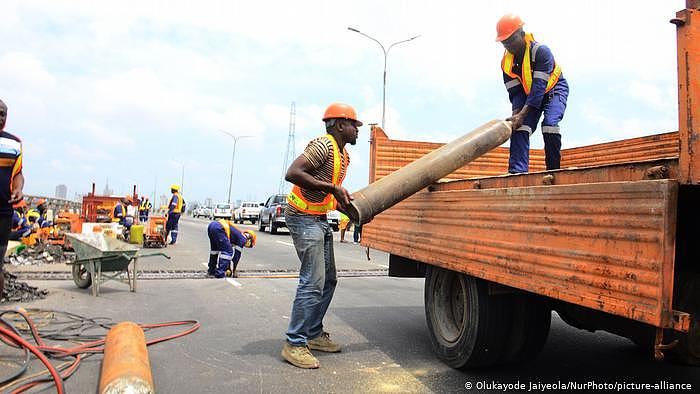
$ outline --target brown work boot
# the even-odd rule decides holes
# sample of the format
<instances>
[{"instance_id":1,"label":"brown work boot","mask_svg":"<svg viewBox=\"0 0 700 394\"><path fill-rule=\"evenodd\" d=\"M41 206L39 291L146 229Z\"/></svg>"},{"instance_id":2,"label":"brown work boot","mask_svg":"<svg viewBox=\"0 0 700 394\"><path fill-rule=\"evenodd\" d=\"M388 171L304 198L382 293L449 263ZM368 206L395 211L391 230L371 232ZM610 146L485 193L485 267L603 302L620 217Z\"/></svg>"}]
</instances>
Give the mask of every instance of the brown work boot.
<instances>
[{"instance_id":1,"label":"brown work boot","mask_svg":"<svg viewBox=\"0 0 700 394\"><path fill-rule=\"evenodd\" d=\"M312 339L308 341L308 347L313 350L317 350L332 353L341 352L341 346L337 343L331 340L328 333L324 331L321 335L316 338Z\"/></svg>"},{"instance_id":2,"label":"brown work boot","mask_svg":"<svg viewBox=\"0 0 700 394\"><path fill-rule=\"evenodd\" d=\"M291 364L300 368L309 369L314 369L319 368L320 364L317 358L312 354L307 346L293 346L286 342L285 343L281 353L282 357Z\"/></svg>"}]
</instances>

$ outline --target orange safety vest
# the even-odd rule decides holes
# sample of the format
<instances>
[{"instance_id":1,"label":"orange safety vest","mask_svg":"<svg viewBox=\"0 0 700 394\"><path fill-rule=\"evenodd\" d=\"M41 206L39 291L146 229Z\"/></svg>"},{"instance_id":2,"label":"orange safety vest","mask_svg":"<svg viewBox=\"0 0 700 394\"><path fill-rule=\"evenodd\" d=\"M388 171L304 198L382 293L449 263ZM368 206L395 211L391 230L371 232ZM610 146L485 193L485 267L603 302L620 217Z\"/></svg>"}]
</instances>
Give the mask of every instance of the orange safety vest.
<instances>
[{"instance_id":1,"label":"orange safety vest","mask_svg":"<svg viewBox=\"0 0 700 394\"><path fill-rule=\"evenodd\" d=\"M177 196L177 204L175 208L173 209L173 213L181 213L183 204L183 200L179 192L174 193L174 196ZM172 201L172 196L171 198L171 203Z\"/></svg>"},{"instance_id":2,"label":"orange safety vest","mask_svg":"<svg viewBox=\"0 0 700 394\"><path fill-rule=\"evenodd\" d=\"M529 95L532 83L532 75L530 50L531 44L535 41L534 36L530 33L525 33L525 53L523 57L523 61L521 75L515 74L512 70L514 62L514 55L506 50L502 60L502 70L508 75L513 78L517 78L523 87L525 94ZM554 68L548 80L545 92L549 92L556 84L562 72L558 64L555 62Z\"/></svg>"},{"instance_id":3,"label":"orange safety vest","mask_svg":"<svg viewBox=\"0 0 700 394\"><path fill-rule=\"evenodd\" d=\"M328 193L322 202L317 203L309 201L304 197L301 189L298 185L294 185L287 197L288 204L300 211L308 214L317 215L323 215L328 211L336 208L337 202L332 193ZM334 137L327 133L324 137L331 141L333 149L333 168L332 183L338 186L342 184L345 174L341 175L342 168L347 169L348 161L348 154L344 147L343 163L341 165L340 151Z\"/></svg>"}]
</instances>

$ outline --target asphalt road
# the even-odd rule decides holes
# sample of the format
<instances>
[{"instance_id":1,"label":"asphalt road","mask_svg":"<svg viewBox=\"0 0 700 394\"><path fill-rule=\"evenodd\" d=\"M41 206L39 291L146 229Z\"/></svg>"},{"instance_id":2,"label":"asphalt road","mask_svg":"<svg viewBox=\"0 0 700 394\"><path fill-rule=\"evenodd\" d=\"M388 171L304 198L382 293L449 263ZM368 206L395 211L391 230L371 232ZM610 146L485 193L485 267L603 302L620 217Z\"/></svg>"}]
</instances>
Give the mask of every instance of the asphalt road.
<instances>
[{"instance_id":1,"label":"asphalt road","mask_svg":"<svg viewBox=\"0 0 700 394\"><path fill-rule=\"evenodd\" d=\"M451 369L435 358L431 350L423 309L423 280L380 277L342 277L324 323L333 338L345 346L340 354L318 354L321 364L319 370L300 370L286 363L279 355L297 282L294 278L278 279L243 277L238 279L142 280L137 293L130 293L126 284L110 282L103 285L101 297L92 297L87 290L78 289L71 281L29 281L34 285L50 290L48 298L21 306L63 310L91 317L106 316L116 321L129 320L146 323L195 319L203 325L200 330L186 337L150 346L149 353L156 389L163 393L283 392L288 393L330 392L345 393L368 392L504 392L496 385L522 383L527 392L530 384L557 383L656 383L661 381L674 384L689 383L694 388L700 387L699 369L652 361L650 352L641 349L626 339L602 332L590 333L569 327L554 314L551 333L543 352L536 360L527 364L463 371ZM289 235L261 235L258 246L244 256L243 268L296 267L294 251L281 242L290 242ZM175 256L170 263L179 266L195 266L203 260L201 249L194 250L206 222L186 220L182 227L182 243L166 250ZM83 393L94 392L99 379L101 356L86 360L75 375L66 382L68 392ZM364 249L350 244L337 244L337 256L345 267L364 266ZM12 368L11 357L6 347L0 347L0 370ZM150 332L149 336L171 334L173 329L160 332ZM16 305L1 305L0 309L10 308Z\"/></svg>"}]
</instances>

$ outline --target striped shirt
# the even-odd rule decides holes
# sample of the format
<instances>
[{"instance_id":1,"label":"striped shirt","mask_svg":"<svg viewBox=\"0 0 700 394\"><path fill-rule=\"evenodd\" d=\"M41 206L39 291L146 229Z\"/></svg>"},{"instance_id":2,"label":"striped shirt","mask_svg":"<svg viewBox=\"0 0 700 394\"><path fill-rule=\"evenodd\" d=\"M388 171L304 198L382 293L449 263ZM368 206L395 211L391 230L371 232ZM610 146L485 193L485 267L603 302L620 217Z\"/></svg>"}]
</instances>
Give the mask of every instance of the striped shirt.
<instances>
[{"instance_id":1,"label":"striped shirt","mask_svg":"<svg viewBox=\"0 0 700 394\"><path fill-rule=\"evenodd\" d=\"M325 182L332 183L332 179L334 167L333 158L333 145L331 141L324 137L318 137L310 141L302 154L311 165L312 169L310 173L314 178ZM322 202L328 194L320 190L311 190L300 188L304 198L311 202L318 203ZM285 212L286 215L308 215L300 211L290 205L288 205ZM340 153L341 165L341 172L340 177L343 178L347 170L347 166L343 166L344 160L344 154L347 155L347 151L345 149ZM348 165L350 160L348 155L347 161Z\"/></svg>"},{"instance_id":2,"label":"striped shirt","mask_svg":"<svg viewBox=\"0 0 700 394\"><path fill-rule=\"evenodd\" d=\"M22 147L21 140L17 137L2 130L0 133L0 215L7 216L12 215L12 205L7 201L10 199L12 178L22 171Z\"/></svg>"}]
</instances>

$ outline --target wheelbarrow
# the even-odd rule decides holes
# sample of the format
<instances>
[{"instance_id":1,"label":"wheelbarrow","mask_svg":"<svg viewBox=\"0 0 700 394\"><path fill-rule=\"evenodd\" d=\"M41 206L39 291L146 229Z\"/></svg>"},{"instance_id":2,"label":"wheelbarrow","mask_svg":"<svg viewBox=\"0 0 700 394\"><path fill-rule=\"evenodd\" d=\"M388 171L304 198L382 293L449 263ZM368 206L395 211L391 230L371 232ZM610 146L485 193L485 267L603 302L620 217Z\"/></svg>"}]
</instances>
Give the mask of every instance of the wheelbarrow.
<instances>
[{"instance_id":1,"label":"wheelbarrow","mask_svg":"<svg viewBox=\"0 0 700 394\"><path fill-rule=\"evenodd\" d=\"M121 281L120 277L122 273L126 273L131 292L136 292L137 264L139 258L156 256L160 255L170 260L170 257L163 253L138 254L138 247L99 233L84 234L76 233L67 233L66 236L76 252L76 260L66 264L72 265L72 274L75 284L82 289L92 286L92 296L98 296L101 283L111 280ZM133 267L130 273L129 265L133 260Z\"/></svg>"}]
</instances>

